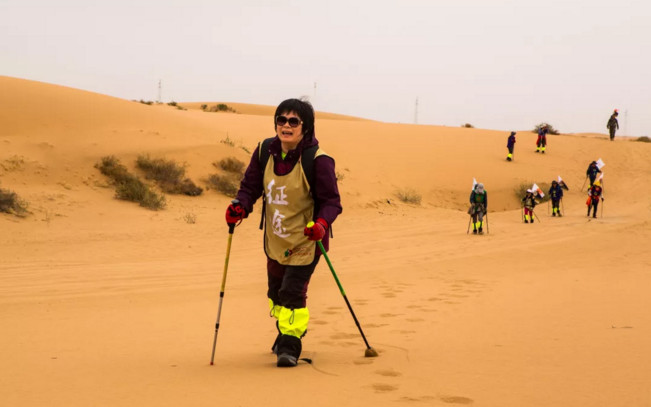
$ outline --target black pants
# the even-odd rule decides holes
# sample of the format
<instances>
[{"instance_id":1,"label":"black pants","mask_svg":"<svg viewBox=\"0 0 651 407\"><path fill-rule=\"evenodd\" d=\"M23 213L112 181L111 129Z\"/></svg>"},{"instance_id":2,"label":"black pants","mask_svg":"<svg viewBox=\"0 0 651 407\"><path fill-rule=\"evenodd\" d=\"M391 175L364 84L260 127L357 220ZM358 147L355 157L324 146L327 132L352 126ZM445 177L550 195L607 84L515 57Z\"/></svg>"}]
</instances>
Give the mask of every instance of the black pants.
<instances>
[{"instance_id":1,"label":"black pants","mask_svg":"<svg viewBox=\"0 0 651 407\"><path fill-rule=\"evenodd\" d=\"M590 209L593 208L593 217L597 217L597 210L599 202L598 198L597 200L592 199L591 204L588 208L588 212L587 215L590 216Z\"/></svg>"},{"instance_id":2,"label":"black pants","mask_svg":"<svg viewBox=\"0 0 651 407\"><path fill-rule=\"evenodd\" d=\"M614 127L609 129L610 136L610 140L613 140L615 136L616 131L616 127L615 129Z\"/></svg>"},{"instance_id":3,"label":"black pants","mask_svg":"<svg viewBox=\"0 0 651 407\"><path fill-rule=\"evenodd\" d=\"M557 208L559 208L560 200L561 199L553 199L551 200L552 204L552 209Z\"/></svg>"},{"instance_id":4,"label":"black pants","mask_svg":"<svg viewBox=\"0 0 651 407\"><path fill-rule=\"evenodd\" d=\"M267 258L268 290L267 296L276 304L291 309L306 307L307 289L312 275L320 257L316 255L314 260L311 264L303 266L289 266L280 264L274 260Z\"/></svg>"}]
</instances>

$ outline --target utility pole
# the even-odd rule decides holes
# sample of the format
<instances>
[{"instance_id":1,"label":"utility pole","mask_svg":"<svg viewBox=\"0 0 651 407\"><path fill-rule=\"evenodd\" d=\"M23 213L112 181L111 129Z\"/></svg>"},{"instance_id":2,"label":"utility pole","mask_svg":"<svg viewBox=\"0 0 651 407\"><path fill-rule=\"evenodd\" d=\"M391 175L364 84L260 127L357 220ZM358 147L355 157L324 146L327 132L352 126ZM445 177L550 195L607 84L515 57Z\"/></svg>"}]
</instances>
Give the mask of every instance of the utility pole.
<instances>
[{"instance_id":1,"label":"utility pole","mask_svg":"<svg viewBox=\"0 0 651 407\"><path fill-rule=\"evenodd\" d=\"M162 101L162 82L159 78L158 87L158 94L157 103L161 103Z\"/></svg>"},{"instance_id":2,"label":"utility pole","mask_svg":"<svg viewBox=\"0 0 651 407\"><path fill-rule=\"evenodd\" d=\"M415 107L414 120L414 124L418 124L418 107L419 103L418 96L415 101Z\"/></svg>"},{"instance_id":3,"label":"utility pole","mask_svg":"<svg viewBox=\"0 0 651 407\"><path fill-rule=\"evenodd\" d=\"M316 101L317 91L317 83L315 80L314 84L313 99L314 99L313 101L313 105Z\"/></svg>"},{"instance_id":4,"label":"utility pole","mask_svg":"<svg viewBox=\"0 0 651 407\"><path fill-rule=\"evenodd\" d=\"M627 130L628 124L628 109L626 109L624 115L624 136L628 136L629 135Z\"/></svg>"}]
</instances>

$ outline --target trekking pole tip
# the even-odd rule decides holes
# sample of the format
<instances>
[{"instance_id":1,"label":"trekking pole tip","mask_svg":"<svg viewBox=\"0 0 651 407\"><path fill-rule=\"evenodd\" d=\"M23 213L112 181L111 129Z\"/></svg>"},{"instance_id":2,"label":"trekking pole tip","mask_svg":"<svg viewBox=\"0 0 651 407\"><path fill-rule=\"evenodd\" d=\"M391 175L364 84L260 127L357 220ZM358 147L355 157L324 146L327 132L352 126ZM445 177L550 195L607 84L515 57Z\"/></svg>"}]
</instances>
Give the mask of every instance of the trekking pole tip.
<instances>
[{"instance_id":1,"label":"trekking pole tip","mask_svg":"<svg viewBox=\"0 0 651 407\"><path fill-rule=\"evenodd\" d=\"M379 356L378 352L374 349L370 347L365 350L365 357L377 357Z\"/></svg>"}]
</instances>

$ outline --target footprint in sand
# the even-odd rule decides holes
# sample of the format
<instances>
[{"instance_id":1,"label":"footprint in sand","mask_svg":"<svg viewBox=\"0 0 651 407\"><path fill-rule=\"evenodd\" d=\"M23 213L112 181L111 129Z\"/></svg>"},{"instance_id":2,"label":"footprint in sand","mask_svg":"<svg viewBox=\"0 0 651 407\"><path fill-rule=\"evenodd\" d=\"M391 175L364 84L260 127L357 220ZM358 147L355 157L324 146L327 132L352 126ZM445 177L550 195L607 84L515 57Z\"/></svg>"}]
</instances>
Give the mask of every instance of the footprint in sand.
<instances>
[{"instance_id":1,"label":"footprint in sand","mask_svg":"<svg viewBox=\"0 0 651 407\"><path fill-rule=\"evenodd\" d=\"M398 372L391 369L386 369L382 370L379 370L375 371L376 374L387 377L397 377L402 376L402 374Z\"/></svg>"},{"instance_id":2,"label":"footprint in sand","mask_svg":"<svg viewBox=\"0 0 651 407\"><path fill-rule=\"evenodd\" d=\"M397 390L397 386L381 383L377 383L372 385L372 386L377 393L381 393L393 391Z\"/></svg>"},{"instance_id":3,"label":"footprint in sand","mask_svg":"<svg viewBox=\"0 0 651 407\"><path fill-rule=\"evenodd\" d=\"M442 396L438 399L446 403L455 404L471 404L475 401L471 399L466 397L456 396Z\"/></svg>"}]
</instances>

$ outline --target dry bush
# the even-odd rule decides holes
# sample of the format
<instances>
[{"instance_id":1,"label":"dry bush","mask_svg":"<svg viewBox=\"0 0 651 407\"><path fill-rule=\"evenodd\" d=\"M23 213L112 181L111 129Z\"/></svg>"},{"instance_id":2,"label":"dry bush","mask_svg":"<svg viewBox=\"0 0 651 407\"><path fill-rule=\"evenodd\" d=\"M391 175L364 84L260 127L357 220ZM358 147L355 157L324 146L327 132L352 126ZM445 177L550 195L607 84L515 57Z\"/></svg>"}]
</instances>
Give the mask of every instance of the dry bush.
<instances>
[{"instance_id":1,"label":"dry bush","mask_svg":"<svg viewBox=\"0 0 651 407\"><path fill-rule=\"evenodd\" d=\"M641 136L634 140L640 142L651 143L651 138L650 138L647 136Z\"/></svg>"},{"instance_id":2,"label":"dry bush","mask_svg":"<svg viewBox=\"0 0 651 407\"><path fill-rule=\"evenodd\" d=\"M561 133L550 124L546 123L543 122L535 126L532 132L538 134L539 129L544 126L546 125L548 129L548 134L554 135L558 135Z\"/></svg>"},{"instance_id":3,"label":"dry bush","mask_svg":"<svg viewBox=\"0 0 651 407\"><path fill-rule=\"evenodd\" d=\"M28 205L26 201L22 200L15 192L8 190L0 189L0 212L11 214L20 217L25 217L28 213L27 209Z\"/></svg>"},{"instance_id":4,"label":"dry bush","mask_svg":"<svg viewBox=\"0 0 651 407\"><path fill-rule=\"evenodd\" d=\"M461 125L461 127L466 128L474 128L474 126L473 125L469 123L464 123L466 124Z\"/></svg>"},{"instance_id":5,"label":"dry bush","mask_svg":"<svg viewBox=\"0 0 651 407\"><path fill-rule=\"evenodd\" d=\"M236 113L235 109L225 104L221 103L215 105L208 108L203 109L204 111L215 112L227 112Z\"/></svg>"},{"instance_id":6,"label":"dry bush","mask_svg":"<svg viewBox=\"0 0 651 407\"><path fill-rule=\"evenodd\" d=\"M215 174L210 175L208 179L208 183L213 187L225 195L229 197L235 197L238 191L241 178L240 174L228 173L223 175Z\"/></svg>"},{"instance_id":7,"label":"dry bush","mask_svg":"<svg viewBox=\"0 0 651 407\"><path fill-rule=\"evenodd\" d=\"M136 166L145 173L145 178L154 180L164 192L174 194L183 194L191 196L198 196L203 192L202 188L198 187L193 181L188 178L184 178L185 174L185 167L180 165L173 161L159 158L153 159L148 156L140 155L136 161Z\"/></svg>"},{"instance_id":8,"label":"dry bush","mask_svg":"<svg viewBox=\"0 0 651 407\"><path fill-rule=\"evenodd\" d=\"M163 209L166 204L165 197L150 189L150 187L135 176L128 172L127 168L119 162L117 158L113 156L106 156L101 159L100 163L94 166L99 169L102 174L108 177L114 182L116 189L116 198L139 203L143 207L154 210Z\"/></svg>"},{"instance_id":9,"label":"dry bush","mask_svg":"<svg viewBox=\"0 0 651 407\"><path fill-rule=\"evenodd\" d=\"M396 192L396 195L401 202L413 204L420 205L422 197L419 193L412 189L401 189Z\"/></svg>"},{"instance_id":10,"label":"dry bush","mask_svg":"<svg viewBox=\"0 0 651 407\"><path fill-rule=\"evenodd\" d=\"M517 197L520 202L526 195L526 191L531 188L534 182L525 182L520 184L514 188L514 193ZM540 203L548 201L550 198L548 192L551 185L550 183L536 183L545 195L542 199L535 193L536 201Z\"/></svg>"},{"instance_id":11,"label":"dry bush","mask_svg":"<svg viewBox=\"0 0 651 407\"><path fill-rule=\"evenodd\" d=\"M218 162L214 162L213 165L215 167L231 173L243 174L245 167L245 163L237 159L238 158L230 157L223 159Z\"/></svg>"}]
</instances>

